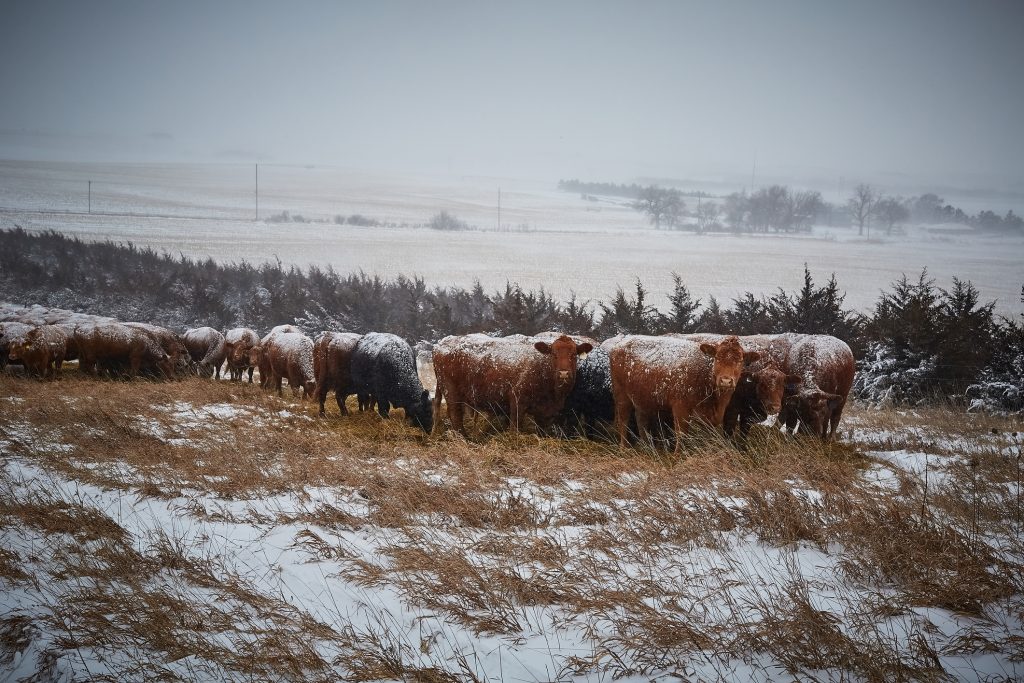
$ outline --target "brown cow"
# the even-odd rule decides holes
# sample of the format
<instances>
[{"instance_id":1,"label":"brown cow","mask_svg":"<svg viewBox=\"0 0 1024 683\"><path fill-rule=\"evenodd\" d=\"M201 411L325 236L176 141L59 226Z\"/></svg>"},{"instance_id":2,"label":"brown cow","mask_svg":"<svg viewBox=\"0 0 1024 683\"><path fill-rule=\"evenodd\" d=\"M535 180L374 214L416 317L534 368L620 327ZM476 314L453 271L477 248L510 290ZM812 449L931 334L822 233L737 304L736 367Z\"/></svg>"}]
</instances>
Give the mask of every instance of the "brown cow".
<instances>
[{"instance_id":1,"label":"brown cow","mask_svg":"<svg viewBox=\"0 0 1024 683\"><path fill-rule=\"evenodd\" d=\"M433 407L435 425L440 424L440 410L442 399L446 402L453 428L465 435L463 419L465 406L509 416L511 425L516 431L521 428L523 413L529 414L542 427L548 424L557 416L574 384L578 357L585 356L593 349L590 343L576 344L571 337L563 335L551 342L530 339L522 340L491 338L483 335L445 337L433 348L433 360L437 381Z\"/></svg>"},{"instance_id":2,"label":"brown cow","mask_svg":"<svg viewBox=\"0 0 1024 683\"><path fill-rule=\"evenodd\" d=\"M676 453L681 449L681 438L688 430L691 416L695 415L710 425L721 429L725 411L740 378L745 363L755 362L761 356L755 351L744 351L737 337L730 336L717 343L709 342L699 343L685 339L631 335L623 338L613 345L609 354L615 410L615 419L621 447L627 446L627 426L634 410L640 438L647 440L651 421L663 413L671 413L676 437Z\"/></svg>"},{"instance_id":3,"label":"brown cow","mask_svg":"<svg viewBox=\"0 0 1024 683\"><path fill-rule=\"evenodd\" d=\"M253 380L253 372L256 366L250 362L249 352L251 348L260 344L260 339L254 330L247 328L235 328L225 333L225 356L231 381L240 381L244 372L247 370L250 385Z\"/></svg>"},{"instance_id":4,"label":"brown cow","mask_svg":"<svg viewBox=\"0 0 1024 683\"><path fill-rule=\"evenodd\" d=\"M129 376L135 377L141 371L157 371L167 378L173 378L176 370L173 360L163 349L153 336L144 330L118 323L106 323L93 326L81 326L75 329L75 337L79 352L80 369L95 375L100 368L115 371L127 370Z\"/></svg>"},{"instance_id":5,"label":"brown cow","mask_svg":"<svg viewBox=\"0 0 1024 683\"><path fill-rule=\"evenodd\" d=\"M218 331L211 327L187 329L181 339L199 376L209 377L214 376L219 380L221 372L221 367L226 357L226 348L225 337Z\"/></svg>"},{"instance_id":6,"label":"brown cow","mask_svg":"<svg viewBox=\"0 0 1024 683\"><path fill-rule=\"evenodd\" d=\"M348 415L345 399L351 392L351 357L362 335L351 333L341 333L325 331L319 335L314 345L313 359L316 393L319 404L319 416L325 416L325 404L328 392L334 390L337 404L342 415Z\"/></svg>"},{"instance_id":7,"label":"brown cow","mask_svg":"<svg viewBox=\"0 0 1024 683\"><path fill-rule=\"evenodd\" d=\"M260 386L265 389L270 386L271 380L272 370L270 358L266 350L268 344L272 338L279 334L288 333L293 333L302 334L301 330L293 325L289 324L282 324L274 327L261 339L259 343L249 349L249 359L250 365L258 369L260 376Z\"/></svg>"},{"instance_id":8,"label":"brown cow","mask_svg":"<svg viewBox=\"0 0 1024 683\"><path fill-rule=\"evenodd\" d=\"M763 421L770 415L778 414L781 409L787 387L791 393L802 380L799 375L787 374L785 360L794 335L751 335L737 337L745 350L759 352L760 359L745 366L741 377L725 411L723 419L724 432L731 436L739 426L741 436L746 436L752 425ZM701 333L693 334L682 334L670 333L663 336L690 340L698 343L705 342L717 343L725 339L726 335Z\"/></svg>"},{"instance_id":9,"label":"brown cow","mask_svg":"<svg viewBox=\"0 0 1024 683\"><path fill-rule=\"evenodd\" d=\"M32 330L34 326L18 322L0 322L0 369L2 369L8 364L10 349L13 344L22 340L26 334Z\"/></svg>"},{"instance_id":10,"label":"brown cow","mask_svg":"<svg viewBox=\"0 0 1024 683\"><path fill-rule=\"evenodd\" d=\"M790 347L787 357L788 369L803 378L803 388L785 400L778 419L787 431L794 432L799 422L801 432L806 431L827 441L833 439L854 380L855 370L855 361L849 346L843 341L828 335L804 335Z\"/></svg>"},{"instance_id":11,"label":"brown cow","mask_svg":"<svg viewBox=\"0 0 1024 683\"><path fill-rule=\"evenodd\" d=\"M300 332L283 332L276 334L272 334L262 347L261 355L263 363L268 367L269 371L267 386L275 387L279 396L282 395L282 380L287 378L294 397L301 387L303 391L303 398L308 398L313 394L315 379L313 367L313 341ZM262 364L261 366L261 385L262 381Z\"/></svg>"},{"instance_id":12,"label":"brown cow","mask_svg":"<svg viewBox=\"0 0 1024 683\"><path fill-rule=\"evenodd\" d=\"M12 343L9 350L11 360L21 360L27 372L43 377L52 377L60 370L65 357L67 345L67 336L63 329L52 325L44 325L32 329L19 340Z\"/></svg>"},{"instance_id":13,"label":"brown cow","mask_svg":"<svg viewBox=\"0 0 1024 683\"><path fill-rule=\"evenodd\" d=\"M146 323L134 322L121 323L130 328L138 329L152 336L168 356L174 369L172 377L186 375L190 356L188 351L179 335L166 328Z\"/></svg>"}]
</instances>

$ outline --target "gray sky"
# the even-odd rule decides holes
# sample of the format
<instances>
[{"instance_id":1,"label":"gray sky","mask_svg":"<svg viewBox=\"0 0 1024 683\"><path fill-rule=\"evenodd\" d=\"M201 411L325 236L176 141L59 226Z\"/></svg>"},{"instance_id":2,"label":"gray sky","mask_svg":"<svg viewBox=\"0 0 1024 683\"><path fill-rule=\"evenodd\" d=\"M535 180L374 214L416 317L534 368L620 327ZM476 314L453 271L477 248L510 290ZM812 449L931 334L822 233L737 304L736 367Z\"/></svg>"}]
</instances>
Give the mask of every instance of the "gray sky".
<instances>
[{"instance_id":1,"label":"gray sky","mask_svg":"<svg viewBox=\"0 0 1024 683\"><path fill-rule=\"evenodd\" d=\"M619 180L642 176L709 178L749 173L756 154L759 175L834 178L839 174L1024 190L1024 2L926 2L539 2L208 3L204 2L4 2L0 24L0 157L58 159L325 163L356 168Z\"/></svg>"}]
</instances>

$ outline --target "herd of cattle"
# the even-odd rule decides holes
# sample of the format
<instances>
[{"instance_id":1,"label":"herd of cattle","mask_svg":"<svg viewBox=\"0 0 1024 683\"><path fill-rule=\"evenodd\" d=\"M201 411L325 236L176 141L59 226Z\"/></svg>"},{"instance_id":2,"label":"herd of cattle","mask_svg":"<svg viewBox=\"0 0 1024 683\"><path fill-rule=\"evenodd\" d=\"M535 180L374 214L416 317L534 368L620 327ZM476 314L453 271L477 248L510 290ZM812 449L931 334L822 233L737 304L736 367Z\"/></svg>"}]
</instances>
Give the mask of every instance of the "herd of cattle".
<instances>
[{"instance_id":1,"label":"herd of cattle","mask_svg":"<svg viewBox=\"0 0 1024 683\"><path fill-rule=\"evenodd\" d=\"M440 420L443 404L453 428L465 434L465 407L506 418L517 431L528 414L542 430L558 425L592 435L613 425L621 445L627 445L632 433L646 443L655 428L667 427L674 435L677 450L692 421L745 436L752 425L774 414L787 431L799 431L832 440L854 379L854 359L848 345L835 337L792 333L736 337L716 334L622 335L603 341L554 332L500 337L477 334L446 337L433 346L431 359L437 386L432 400L421 380L413 347L394 334L321 332L314 341L293 325L279 325L262 337L247 327L220 332L207 326L180 334L153 325L71 314L51 319L0 322L0 366L13 362L24 364L27 373L52 377L64 361L77 360L82 371L92 374L145 375L173 378L190 373L219 379L224 367L235 382L258 371L261 386L281 393L283 380L306 398L315 396L323 416L328 395L333 390L340 413L347 414L346 397L355 394L360 410L376 408L385 418L392 407L402 408L408 421L429 433Z\"/></svg>"}]
</instances>

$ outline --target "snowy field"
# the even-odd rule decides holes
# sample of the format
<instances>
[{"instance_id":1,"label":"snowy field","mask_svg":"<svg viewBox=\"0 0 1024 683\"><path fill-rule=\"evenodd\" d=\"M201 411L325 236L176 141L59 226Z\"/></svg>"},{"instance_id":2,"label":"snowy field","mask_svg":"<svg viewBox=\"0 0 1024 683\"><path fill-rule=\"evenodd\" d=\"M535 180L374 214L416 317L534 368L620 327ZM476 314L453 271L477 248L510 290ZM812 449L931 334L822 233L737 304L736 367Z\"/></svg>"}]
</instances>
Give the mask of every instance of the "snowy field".
<instances>
[{"instance_id":1,"label":"snowy field","mask_svg":"<svg viewBox=\"0 0 1024 683\"><path fill-rule=\"evenodd\" d=\"M641 454L626 457L606 445L479 433L469 442L449 436L429 437L371 413L315 419L315 406L269 396L250 386L200 380L167 384L98 382L67 371L61 383L0 379L0 680L39 680L429 680L433 681L670 680L1011 680L1020 679L1024 577L1020 508L1020 442L1009 420L943 413L854 411L841 426L842 444L831 449L780 440L763 431L764 443L744 452L709 443L675 464Z\"/></svg>"},{"instance_id":2,"label":"snowy field","mask_svg":"<svg viewBox=\"0 0 1024 683\"><path fill-rule=\"evenodd\" d=\"M653 303L664 308L673 270L680 274L696 296L728 301L746 291L762 294L799 288L805 262L820 283L834 271L851 307L863 310L874 304L880 291L904 273L914 277L925 267L940 286L949 288L953 275L973 281L985 299L997 299L1002 313L1024 312L1019 293L1024 280L1024 238L974 237L954 231L913 228L903 237L858 239L851 229L820 226L808 237L698 235L653 230L619 197L592 202L554 189L552 184L493 178L399 177L334 169L267 166L260 169L260 217L286 212L319 221L359 214L399 227L371 228L325 222L280 224L254 220L253 168L241 166L76 165L0 162L0 227L61 231L92 240L113 239L196 257L259 263L277 257L287 264L331 266L341 273L361 270L386 276L419 274L431 285L471 286L478 278L488 290L503 288L506 281L546 290L564 301L574 291L581 299L608 300L619 285L629 290L638 276L653 293ZM456 234L415 228L443 209L481 230ZM93 215L81 215L86 209L86 181L93 180ZM158 214L161 218L99 214L95 212ZM498 231L497 200L501 188L501 227Z\"/></svg>"}]
</instances>

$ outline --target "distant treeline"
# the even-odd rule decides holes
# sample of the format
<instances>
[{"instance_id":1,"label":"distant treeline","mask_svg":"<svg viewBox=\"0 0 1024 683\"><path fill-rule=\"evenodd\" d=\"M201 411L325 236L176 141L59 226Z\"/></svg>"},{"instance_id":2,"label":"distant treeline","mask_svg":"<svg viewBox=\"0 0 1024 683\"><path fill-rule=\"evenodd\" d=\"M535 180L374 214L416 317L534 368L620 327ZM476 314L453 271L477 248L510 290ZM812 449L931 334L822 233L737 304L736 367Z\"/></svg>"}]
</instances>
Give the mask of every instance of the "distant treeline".
<instances>
[{"instance_id":1,"label":"distant treeline","mask_svg":"<svg viewBox=\"0 0 1024 683\"><path fill-rule=\"evenodd\" d=\"M470 288L428 286L422 278L401 276L389 280L363 273L339 274L332 269L285 267L279 261L259 265L198 260L115 242L86 242L54 232L30 233L18 228L0 231L0 299L155 323L178 329L206 324L221 329L241 325L261 330L292 321L313 334L321 329L394 332L413 342L472 332L504 334L560 330L603 339L620 333L713 332L740 334L791 332L831 334L847 341L863 361L857 385L861 395L872 399L913 402L938 396L963 397L971 384L976 398L996 392L999 407L1021 409L1019 388L1024 384L1024 323L995 315L993 303L982 303L972 283L954 279L950 290L939 289L923 272L916 280L903 278L881 295L870 314L861 314L844 307L844 295L834 277L819 286L805 267L803 288L761 297L748 292L728 303L693 298L681 276L675 274L667 308L657 308L639 279L607 301L556 301L546 290L525 290L513 283L489 293L478 283Z\"/></svg>"}]
</instances>

